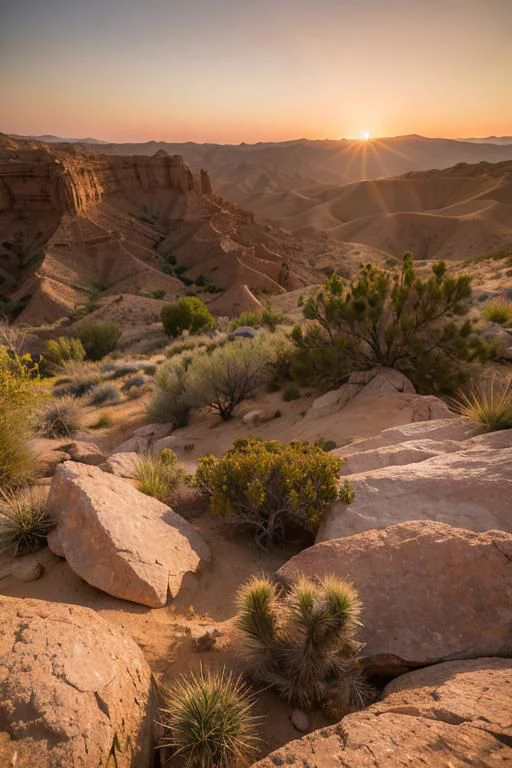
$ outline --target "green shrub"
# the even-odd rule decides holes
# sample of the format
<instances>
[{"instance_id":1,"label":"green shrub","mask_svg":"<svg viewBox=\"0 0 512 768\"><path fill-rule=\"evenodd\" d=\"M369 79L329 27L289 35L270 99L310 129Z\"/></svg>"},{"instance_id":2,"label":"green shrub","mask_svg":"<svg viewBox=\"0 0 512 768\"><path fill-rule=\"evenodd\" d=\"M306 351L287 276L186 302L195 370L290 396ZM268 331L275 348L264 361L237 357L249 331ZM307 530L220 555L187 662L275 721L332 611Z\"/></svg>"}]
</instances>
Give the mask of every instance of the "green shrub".
<instances>
[{"instance_id":1,"label":"green shrub","mask_svg":"<svg viewBox=\"0 0 512 768\"><path fill-rule=\"evenodd\" d=\"M231 331L235 330L240 327L244 326L255 327L259 327L262 322L262 318L257 312L246 311L241 313L238 317L232 320L229 324L229 330Z\"/></svg>"},{"instance_id":2,"label":"green shrub","mask_svg":"<svg viewBox=\"0 0 512 768\"><path fill-rule=\"evenodd\" d=\"M47 535L53 526L47 508L47 495L44 489L36 487L32 488L24 487L16 490L4 490L0 488L0 551L8 551L14 556L32 551L45 545Z\"/></svg>"},{"instance_id":3,"label":"green shrub","mask_svg":"<svg viewBox=\"0 0 512 768\"><path fill-rule=\"evenodd\" d=\"M58 379L52 391L53 397L61 397L66 395L70 395L76 397L81 397L90 392L94 387L100 383L101 377L96 365L91 363L84 363L68 362L63 367L63 373L66 374Z\"/></svg>"},{"instance_id":4,"label":"green shrub","mask_svg":"<svg viewBox=\"0 0 512 768\"><path fill-rule=\"evenodd\" d=\"M100 360L115 349L121 335L121 331L115 324L104 322L90 321L80 326L77 332L85 350L86 356L89 360L96 361Z\"/></svg>"},{"instance_id":5,"label":"green shrub","mask_svg":"<svg viewBox=\"0 0 512 768\"><path fill-rule=\"evenodd\" d=\"M186 371L185 380L185 396L190 404L195 407L208 406L217 412L223 420L228 420L237 406L267 382L269 377L269 364L272 358L272 347L262 339L249 340L241 339L232 342L225 346L216 348L208 355L196 356Z\"/></svg>"},{"instance_id":6,"label":"green shrub","mask_svg":"<svg viewBox=\"0 0 512 768\"><path fill-rule=\"evenodd\" d=\"M0 346L0 488L9 488L21 485L31 478L34 472L34 456L29 447L30 429L30 417L36 401L34 387L38 379L37 367L28 355L21 357L14 352L9 354L5 347Z\"/></svg>"},{"instance_id":7,"label":"green shrub","mask_svg":"<svg viewBox=\"0 0 512 768\"><path fill-rule=\"evenodd\" d=\"M267 304L262 314L261 319L262 324L268 328L272 332L276 331L277 326L281 324L284 320L284 316L280 311L274 310Z\"/></svg>"},{"instance_id":8,"label":"green shrub","mask_svg":"<svg viewBox=\"0 0 512 768\"><path fill-rule=\"evenodd\" d=\"M170 337L177 337L186 330L192 333L196 333L214 328L216 324L215 320L202 300L196 297L183 297L177 303L164 306L161 312L161 318L164 328L165 333Z\"/></svg>"},{"instance_id":9,"label":"green shrub","mask_svg":"<svg viewBox=\"0 0 512 768\"><path fill-rule=\"evenodd\" d=\"M381 366L398 369L411 379L419 391L425 393L450 393L467 378L467 362L487 359L487 346L473 331L469 319L459 324L455 319L468 313L471 301L471 275L449 276L443 262L434 263L430 277L422 278L415 273L411 254L405 254L401 271L389 272L370 264L363 265L357 279L351 285L334 275L327 280L319 294L306 300L303 307L304 318L309 321L307 327L296 326L291 334L297 348L292 363L295 377L302 383L326 382L330 385L337 384L349 371Z\"/></svg>"},{"instance_id":10,"label":"green shrub","mask_svg":"<svg viewBox=\"0 0 512 768\"><path fill-rule=\"evenodd\" d=\"M121 395L118 389L115 385L107 383L100 383L93 388L90 394L90 404L96 406L101 406L107 404L112 404L119 403L121 399Z\"/></svg>"},{"instance_id":11,"label":"green shrub","mask_svg":"<svg viewBox=\"0 0 512 768\"><path fill-rule=\"evenodd\" d=\"M238 592L237 626L244 632L247 642L247 652L255 678L274 687L283 698L294 705L308 708L323 702L336 695L341 686L349 690L348 701L356 704L362 689L357 671L357 654L361 647L356 638L361 608L357 593L352 586L333 576L329 576L315 581L301 577L287 595L281 596L275 583L266 578L254 577Z\"/></svg>"},{"instance_id":12,"label":"green shrub","mask_svg":"<svg viewBox=\"0 0 512 768\"><path fill-rule=\"evenodd\" d=\"M96 421L89 425L89 429L101 429L108 428L113 426L113 420L110 414L101 414Z\"/></svg>"},{"instance_id":13,"label":"green shrub","mask_svg":"<svg viewBox=\"0 0 512 768\"><path fill-rule=\"evenodd\" d=\"M59 371L66 363L73 362L82 362L85 357L85 350L81 341L77 338L62 336L56 339L51 339L47 341L45 350L43 357L46 368L51 372Z\"/></svg>"},{"instance_id":14,"label":"green shrub","mask_svg":"<svg viewBox=\"0 0 512 768\"><path fill-rule=\"evenodd\" d=\"M166 423L172 423L176 429L188 425L191 408L185 396L186 382L186 373L183 366L173 362L162 365L156 375L157 388L147 406L148 417L151 422Z\"/></svg>"},{"instance_id":15,"label":"green shrub","mask_svg":"<svg viewBox=\"0 0 512 768\"><path fill-rule=\"evenodd\" d=\"M459 414L479 424L488 432L512 428L512 376L500 380L495 376L489 379L483 379L467 393L461 393L455 403L455 407Z\"/></svg>"},{"instance_id":16,"label":"green shrub","mask_svg":"<svg viewBox=\"0 0 512 768\"><path fill-rule=\"evenodd\" d=\"M176 455L168 449L163 449L159 455L149 454L141 455L135 463L135 472L134 476L137 483L138 490L161 501L166 501L180 480L184 479L186 473L178 466Z\"/></svg>"},{"instance_id":17,"label":"green shrub","mask_svg":"<svg viewBox=\"0 0 512 768\"><path fill-rule=\"evenodd\" d=\"M81 426L83 410L79 402L74 396L64 396L59 399L53 399L42 406L38 415L38 425L40 433L45 437L52 439L63 437L73 437Z\"/></svg>"},{"instance_id":18,"label":"green shrub","mask_svg":"<svg viewBox=\"0 0 512 768\"><path fill-rule=\"evenodd\" d=\"M221 457L207 456L201 458L196 475L196 483L211 498L212 511L236 523L243 523L255 529L257 544L268 548L276 538L285 538L287 528L292 522L314 533L327 508L338 498L338 473L343 461L318 447L305 442L280 443L276 441L265 442L258 439L242 439L236 441L233 447Z\"/></svg>"},{"instance_id":19,"label":"green shrub","mask_svg":"<svg viewBox=\"0 0 512 768\"><path fill-rule=\"evenodd\" d=\"M322 437L316 439L314 444L326 452L329 452L335 449L337 446L336 442L332 440Z\"/></svg>"},{"instance_id":20,"label":"green shrub","mask_svg":"<svg viewBox=\"0 0 512 768\"><path fill-rule=\"evenodd\" d=\"M300 399L300 391L298 387L294 385L288 385L284 390L282 396L283 401L287 402Z\"/></svg>"},{"instance_id":21,"label":"green shrub","mask_svg":"<svg viewBox=\"0 0 512 768\"><path fill-rule=\"evenodd\" d=\"M150 295L153 299L160 300L164 298L166 294L166 293L165 289L157 289L152 291Z\"/></svg>"},{"instance_id":22,"label":"green shrub","mask_svg":"<svg viewBox=\"0 0 512 768\"><path fill-rule=\"evenodd\" d=\"M503 325L512 325L512 303L505 300L495 299L487 304L482 311L482 316L487 320Z\"/></svg>"},{"instance_id":23,"label":"green shrub","mask_svg":"<svg viewBox=\"0 0 512 768\"><path fill-rule=\"evenodd\" d=\"M180 677L165 694L165 705L161 708L165 732L162 747L172 747L175 755L183 759L186 766L201 768L246 768L251 762L258 743L256 731L259 720L252 712L253 700L241 679L223 670L214 672L201 668L199 672Z\"/></svg>"}]
</instances>

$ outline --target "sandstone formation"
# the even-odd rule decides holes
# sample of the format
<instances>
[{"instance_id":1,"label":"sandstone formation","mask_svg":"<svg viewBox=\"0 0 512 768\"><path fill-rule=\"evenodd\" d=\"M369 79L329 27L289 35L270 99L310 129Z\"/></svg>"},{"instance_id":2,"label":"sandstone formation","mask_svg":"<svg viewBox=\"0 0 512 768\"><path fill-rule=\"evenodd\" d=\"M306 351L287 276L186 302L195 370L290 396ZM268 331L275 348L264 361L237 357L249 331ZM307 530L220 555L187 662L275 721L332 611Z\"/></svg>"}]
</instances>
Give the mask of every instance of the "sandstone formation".
<instances>
[{"instance_id":1,"label":"sandstone formation","mask_svg":"<svg viewBox=\"0 0 512 768\"><path fill-rule=\"evenodd\" d=\"M317 541L339 538L374 528L380 528L407 520L433 520L476 531L483 531L494 528L512 532L512 429L471 438L459 444L456 451L453 445L446 446L449 451L427 458L424 445L424 460L405 442L400 450L395 446L394 459L409 462L411 458L415 462L347 475L356 496L349 506L339 503L326 513L318 532ZM366 454L366 460L378 466L381 460L380 455ZM355 465L364 463L364 457L360 453L354 457ZM348 453L348 468L352 462Z\"/></svg>"},{"instance_id":2,"label":"sandstone formation","mask_svg":"<svg viewBox=\"0 0 512 768\"><path fill-rule=\"evenodd\" d=\"M153 757L152 730L156 704L150 670L138 646L126 635L106 622L92 610L78 606L0 596L0 765L21 768L111 768L149 768Z\"/></svg>"},{"instance_id":3,"label":"sandstone formation","mask_svg":"<svg viewBox=\"0 0 512 768\"><path fill-rule=\"evenodd\" d=\"M510 692L512 681L512 662L504 659L484 658L473 661L450 662L410 673L399 678L384 690L383 700L363 712L348 715L338 724L315 732L289 743L256 764L253 768L274 768L281 765L297 768L400 768L423 765L432 768L501 768L512 763L512 699Z\"/></svg>"},{"instance_id":4,"label":"sandstone formation","mask_svg":"<svg viewBox=\"0 0 512 768\"><path fill-rule=\"evenodd\" d=\"M165 606L169 596L176 597L186 575L197 572L201 565L210 559L209 549L202 539L187 522L162 503L139 492L123 479L104 472L98 468L68 461L58 467L51 486L48 505L57 523L58 540L69 566L88 583L114 596L152 607Z\"/></svg>"},{"instance_id":5,"label":"sandstone formation","mask_svg":"<svg viewBox=\"0 0 512 768\"><path fill-rule=\"evenodd\" d=\"M279 578L289 584L301 574L314 577L332 574L352 582L358 591L363 605L361 640L366 645L362 653L368 670L395 675L408 669L450 659L512 655L512 535L499 531L477 533L434 522L414 521L319 543L295 556L278 571Z\"/></svg>"}]
</instances>

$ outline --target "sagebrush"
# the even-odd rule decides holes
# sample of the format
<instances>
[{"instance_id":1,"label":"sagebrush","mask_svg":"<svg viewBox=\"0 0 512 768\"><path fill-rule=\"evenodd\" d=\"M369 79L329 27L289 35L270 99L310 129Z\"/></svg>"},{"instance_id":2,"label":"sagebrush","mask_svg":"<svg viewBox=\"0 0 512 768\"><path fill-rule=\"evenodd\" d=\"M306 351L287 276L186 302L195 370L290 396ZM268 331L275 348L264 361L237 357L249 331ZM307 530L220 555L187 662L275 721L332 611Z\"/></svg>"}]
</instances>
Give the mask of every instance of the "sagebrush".
<instances>
[{"instance_id":1,"label":"sagebrush","mask_svg":"<svg viewBox=\"0 0 512 768\"><path fill-rule=\"evenodd\" d=\"M47 495L46 490L38 487L24 487L14 490L0 490L0 551L8 551L14 556L21 555L39 548L45 545L47 536L53 526L47 507Z\"/></svg>"}]
</instances>

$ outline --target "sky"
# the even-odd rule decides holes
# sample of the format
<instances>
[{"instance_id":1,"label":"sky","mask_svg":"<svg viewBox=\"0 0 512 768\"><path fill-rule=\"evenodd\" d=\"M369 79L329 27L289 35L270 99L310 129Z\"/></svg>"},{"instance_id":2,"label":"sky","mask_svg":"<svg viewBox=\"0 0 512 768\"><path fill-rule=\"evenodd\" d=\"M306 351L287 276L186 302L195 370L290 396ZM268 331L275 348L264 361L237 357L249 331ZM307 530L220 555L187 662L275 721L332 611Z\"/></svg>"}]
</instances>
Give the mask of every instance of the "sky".
<instances>
[{"instance_id":1,"label":"sky","mask_svg":"<svg viewBox=\"0 0 512 768\"><path fill-rule=\"evenodd\" d=\"M417 133L428 136L465 137L512 134L512 0L0 0L0 131L28 135L52 134L69 137L94 137L111 141L144 141L151 140L232 143L310 138L377 137Z\"/></svg>"}]
</instances>

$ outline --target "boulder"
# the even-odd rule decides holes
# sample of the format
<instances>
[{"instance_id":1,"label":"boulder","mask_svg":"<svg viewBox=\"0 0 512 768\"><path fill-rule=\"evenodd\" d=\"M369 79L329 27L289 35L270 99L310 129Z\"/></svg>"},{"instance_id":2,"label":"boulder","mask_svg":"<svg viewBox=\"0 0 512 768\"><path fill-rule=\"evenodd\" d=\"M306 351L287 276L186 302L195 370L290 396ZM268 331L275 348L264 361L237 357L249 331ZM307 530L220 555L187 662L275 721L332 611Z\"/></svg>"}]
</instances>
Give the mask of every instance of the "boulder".
<instances>
[{"instance_id":1,"label":"boulder","mask_svg":"<svg viewBox=\"0 0 512 768\"><path fill-rule=\"evenodd\" d=\"M256 426L272 420L277 417L280 411L273 409L262 410L257 408L246 413L242 417L242 423L248 426Z\"/></svg>"},{"instance_id":2,"label":"boulder","mask_svg":"<svg viewBox=\"0 0 512 768\"><path fill-rule=\"evenodd\" d=\"M150 448L150 438L146 436L134 436L123 442L123 443L116 447L114 453L147 453Z\"/></svg>"},{"instance_id":3,"label":"boulder","mask_svg":"<svg viewBox=\"0 0 512 768\"><path fill-rule=\"evenodd\" d=\"M135 467L136 463L139 458L139 454L135 452L122 452L112 454L101 466L102 470L123 478L135 478Z\"/></svg>"},{"instance_id":4,"label":"boulder","mask_svg":"<svg viewBox=\"0 0 512 768\"><path fill-rule=\"evenodd\" d=\"M460 442L473 437L477 430L473 424L466 419L457 418L452 415L448 418L432 419L390 427L381 431L377 434L355 440L350 444L336 450L335 454L341 457L349 456L353 454L408 442L428 440L445 443Z\"/></svg>"},{"instance_id":5,"label":"boulder","mask_svg":"<svg viewBox=\"0 0 512 768\"><path fill-rule=\"evenodd\" d=\"M36 557L28 556L15 560L11 568L10 574L18 580L26 583L34 581L40 578L43 573L43 567Z\"/></svg>"},{"instance_id":6,"label":"boulder","mask_svg":"<svg viewBox=\"0 0 512 768\"><path fill-rule=\"evenodd\" d=\"M389 446L351 453L344 459L340 474L348 475L366 472L390 466L403 465L420 462L438 455L460 449L460 444L454 441L438 441L426 439L422 440L413 440ZM341 451L336 451L337 455L342 455Z\"/></svg>"},{"instance_id":7,"label":"boulder","mask_svg":"<svg viewBox=\"0 0 512 768\"><path fill-rule=\"evenodd\" d=\"M414 394L416 391L411 381L399 371L389 368L376 368L366 371L357 371L349 375L347 381L336 390L332 390L314 401L312 405L312 410L335 406L342 407L352 398L358 396L366 396L380 394L388 394L405 393Z\"/></svg>"},{"instance_id":8,"label":"boulder","mask_svg":"<svg viewBox=\"0 0 512 768\"><path fill-rule=\"evenodd\" d=\"M21 768L84 768L115 765L119 768L150 768L152 757L152 723L155 710L155 700L150 669L140 649L131 638L109 624L91 609L78 606L0 596L0 765Z\"/></svg>"},{"instance_id":9,"label":"boulder","mask_svg":"<svg viewBox=\"0 0 512 768\"><path fill-rule=\"evenodd\" d=\"M172 424L167 424L155 423L146 425L136 429L133 436L147 438L152 442L166 437L172 431Z\"/></svg>"},{"instance_id":10,"label":"boulder","mask_svg":"<svg viewBox=\"0 0 512 768\"><path fill-rule=\"evenodd\" d=\"M59 467L52 482L48 503L50 511L55 519L60 543L69 566L88 583L114 596L152 607L165 606L169 594L174 598L179 593L185 575L198 571L202 563L210 560L210 551L202 539L186 521L164 504L139 492L127 482L98 468L67 461Z\"/></svg>"},{"instance_id":11,"label":"boulder","mask_svg":"<svg viewBox=\"0 0 512 768\"><path fill-rule=\"evenodd\" d=\"M512 763L512 698L510 694L512 679L512 662L508 660L486 658L473 661L449 662L402 676L385 689L383 700L364 711L349 715L336 725L316 731L289 743L256 764L252 768L274 768L279 765L294 768L406 768L412 766L424 766L430 768L501 768Z\"/></svg>"},{"instance_id":12,"label":"boulder","mask_svg":"<svg viewBox=\"0 0 512 768\"><path fill-rule=\"evenodd\" d=\"M47 544L50 551L57 556L63 558L65 557L65 555L60 539L57 529L52 529L47 537Z\"/></svg>"},{"instance_id":13,"label":"boulder","mask_svg":"<svg viewBox=\"0 0 512 768\"><path fill-rule=\"evenodd\" d=\"M106 457L98 447L94 443L78 441L65 446L65 451L73 461L91 465L99 465L106 461Z\"/></svg>"},{"instance_id":14,"label":"boulder","mask_svg":"<svg viewBox=\"0 0 512 768\"><path fill-rule=\"evenodd\" d=\"M512 535L499 531L476 533L433 522L415 521L316 544L290 559L278 572L278 577L287 584L295 581L300 574L317 577L333 574L354 584L362 603L362 627L359 638L366 645L362 653L366 668L379 674L396 675L408 669L451 659L512 655Z\"/></svg>"},{"instance_id":15,"label":"boulder","mask_svg":"<svg viewBox=\"0 0 512 768\"><path fill-rule=\"evenodd\" d=\"M433 520L476 531L483 531L495 528L512 532L512 429L473 438L463 443L460 450L402 466L392 466L351 475L350 482L355 494L352 504L337 503L324 516L317 535L317 541L335 539L374 528L379 528L409 520Z\"/></svg>"}]
</instances>

